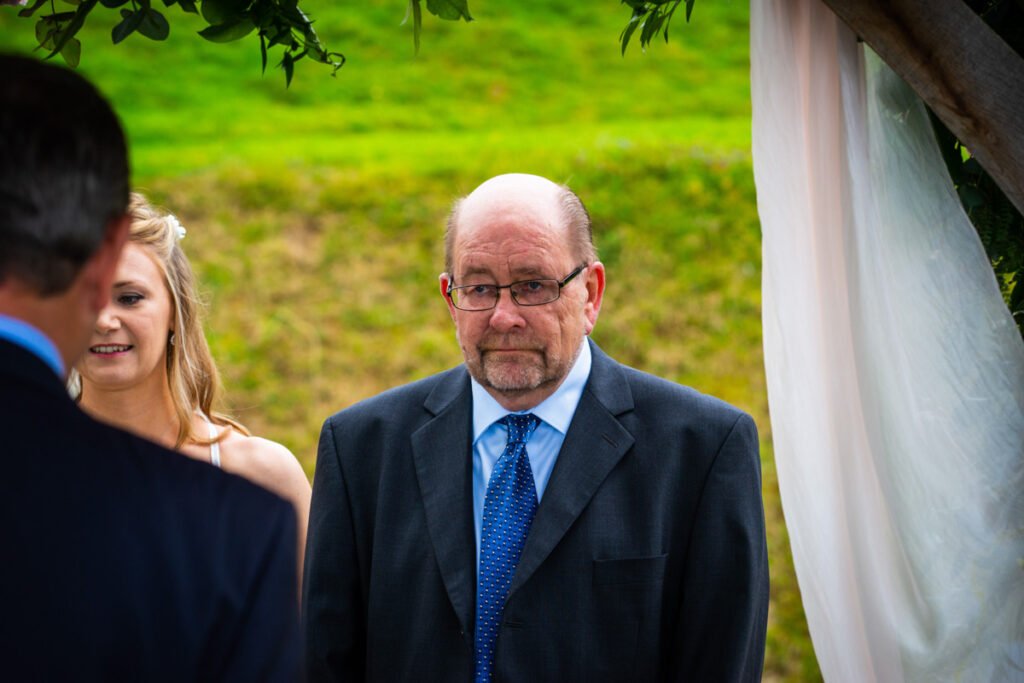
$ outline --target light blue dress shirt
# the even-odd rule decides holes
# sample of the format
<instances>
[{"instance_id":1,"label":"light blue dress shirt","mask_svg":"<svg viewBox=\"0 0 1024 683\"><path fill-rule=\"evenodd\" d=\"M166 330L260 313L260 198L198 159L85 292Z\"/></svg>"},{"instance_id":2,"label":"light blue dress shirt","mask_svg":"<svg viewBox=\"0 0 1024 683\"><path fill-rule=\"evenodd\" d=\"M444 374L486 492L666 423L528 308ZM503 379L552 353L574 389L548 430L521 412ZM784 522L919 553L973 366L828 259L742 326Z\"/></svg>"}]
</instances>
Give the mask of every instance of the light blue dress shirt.
<instances>
[{"instance_id":1,"label":"light blue dress shirt","mask_svg":"<svg viewBox=\"0 0 1024 683\"><path fill-rule=\"evenodd\" d=\"M65 375L63 361L55 344L41 331L35 327L19 319L0 314L0 339L7 341L22 347L40 358L63 380Z\"/></svg>"},{"instance_id":2,"label":"light blue dress shirt","mask_svg":"<svg viewBox=\"0 0 1024 683\"><path fill-rule=\"evenodd\" d=\"M527 453L534 478L538 503L540 502L590 373L592 358L588 341L585 337L575 362L565 379L555 392L536 407L522 411L517 414L531 413L542 420L527 443ZM479 561L483 507L487 484L498 460L507 443L507 427L496 422L509 414L475 379L471 379L473 414L473 436L472 479L477 565Z\"/></svg>"}]
</instances>

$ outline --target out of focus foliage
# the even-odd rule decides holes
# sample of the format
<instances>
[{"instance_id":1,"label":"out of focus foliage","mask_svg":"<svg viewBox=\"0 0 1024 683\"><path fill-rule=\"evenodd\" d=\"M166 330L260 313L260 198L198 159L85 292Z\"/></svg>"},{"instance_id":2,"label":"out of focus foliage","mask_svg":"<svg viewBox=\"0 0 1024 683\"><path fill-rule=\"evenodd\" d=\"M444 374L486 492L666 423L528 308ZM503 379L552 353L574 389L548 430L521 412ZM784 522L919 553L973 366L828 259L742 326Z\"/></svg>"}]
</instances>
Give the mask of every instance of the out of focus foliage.
<instances>
[{"instance_id":1,"label":"out of focus foliage","mask_svg":"<svg viewBox=\"0 0 1024 683\"><path fill-rule=\"evenodd\" d=\"M255 32L259 39L262 68L266 70L268 51L280 46L282 56L278 66L283 69L287 86L292 82L295 63L304 58L330 66L334 75L345 63L345 55L326 49L313 26L313 21L298 5L298 0L160 0L165 10L176 6L183 12L200 15L208 25L197 33L206 40L216 43L225 43L239 40ZM151 0L62 0L61 8L52 0L4 0L1 4L26 5L17 13L24 18L36 17L35 40L50 58L59 54L70 67L77 67L81 61L82 44L77 35L96 8L111 20L111 40L116 45L135 32L153 41L165 41L170 33L169 19ZM467 0L425 0L427 11L443 19L470 21ZM409 0L408 14L412 16L415 45L418 50L422 19L421 0Z\"/></svg>"}]
</instances>

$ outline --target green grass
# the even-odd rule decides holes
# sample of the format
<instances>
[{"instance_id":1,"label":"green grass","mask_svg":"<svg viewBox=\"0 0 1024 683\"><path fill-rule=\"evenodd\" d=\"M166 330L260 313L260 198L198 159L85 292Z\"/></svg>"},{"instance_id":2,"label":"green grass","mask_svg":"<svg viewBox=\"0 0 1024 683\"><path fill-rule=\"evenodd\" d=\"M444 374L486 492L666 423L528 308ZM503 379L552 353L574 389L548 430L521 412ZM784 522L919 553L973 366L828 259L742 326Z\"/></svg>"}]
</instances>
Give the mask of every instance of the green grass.
<instances>
[{"instance_id":1,"label":"green grass","mask_svg":"<svg viewBox=\"0 0 1024 683\"><path fill-rule=\"evenodd\" d=\"M327 45L350 59L335 79L320 65L300 64L290 90L277 69L261 77L256 42L213 46L190 34L198 25L171 11L172 38L159 46L135 35L117 47L109 45L110 18L86 29L81 67L113 100L130 133L136 186L176 212L189 231L183 246L192 259L209 300L207 333L223 374L231 409L257 433L288 445L312 474L319 426L327 415L365 397L456 364L461 361L436 279L442 267L440 236L450 201L493 174L515 170L538 173L572 185L594 216L596 240L608 273L608 291L594 338L606 351L628 364L720 396L752 413L761 431L772 587L765 681L820 680L806 628L778 497L761 350L760 305L760 241L750 161L747 2L698 2L690 26L678 17L670 41L620 56L617 38L629 15L621 4L528 1L471 3L476 22L454 24L425 17L422 53L413 57L411 27L401 25L404 3L379 0L350 7L303 0ZM0 48L31 49L31 23L1 8Z\"/></svg>"},{"instance_id":2,"label":"green grass","mask_svg":"<svg viewBox=\"0 0 1024 683\"><path fill-rule=\"evenodd\" d=\"M321 0L303 3L328 46L345 52L349 62L333 80L325 66L301 62L290 90L285 90L281 70L271 69L261 78L257 43L250 39L227 45L210 44L192 34L203 24L174 7L166 11L172 22L171 37L162 45L135 34L116 47L109 43L109 31L117 14L98 6L83 32L82 68L114 101L131 135L137 176L142 180L227 165L313 161L332 164L398 166L407 170L474 157L481 142L486 153L497 154L509 143L573 153L601 141L671 143L694 141L718 150L749 147L749 117L746 4L733 1L699 7L692 26L678 21L672 42L658 44L646 55L635 46L622 58L616 40L629 12L612 2L583 9L575 2L474 3L475 22L451 23L426 17L421 54L414 57L410 26L400 26L405 4L392 0L362 3L356 10ZM13 11L0 11L0 46L29 50L33 45L32 20L15 18Z\"/></svg>"}]
</instances>

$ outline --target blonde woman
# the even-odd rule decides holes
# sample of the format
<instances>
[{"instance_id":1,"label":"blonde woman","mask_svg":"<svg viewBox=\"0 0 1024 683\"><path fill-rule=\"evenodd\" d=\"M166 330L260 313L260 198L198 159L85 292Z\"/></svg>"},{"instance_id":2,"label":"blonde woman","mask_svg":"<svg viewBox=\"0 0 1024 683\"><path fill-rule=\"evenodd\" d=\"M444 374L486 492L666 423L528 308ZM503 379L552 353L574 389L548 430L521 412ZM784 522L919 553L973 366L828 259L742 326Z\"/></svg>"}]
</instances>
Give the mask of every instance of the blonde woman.
<instances>
[{"instance_id":1,"label":"blonde woman","mask_svg":"<svg viewBox=\"0 0 1024 683\"><path fill-rule=\"evenodd\" d=\"M185 232L175 217L152 207L142 195L132 193L129 211L132 221L129 239L120 260L110 301L98 317L88 349L76 365L72 382L78 385L80 407L94 417L248 479L292 502L297 511L300 565L303 555L311 492L310 484L296 458L283 445L253 436L243 425L215 411L219 386L218 373L203 333L194 274L179 243Z\"/></svg>"}]
</instances>

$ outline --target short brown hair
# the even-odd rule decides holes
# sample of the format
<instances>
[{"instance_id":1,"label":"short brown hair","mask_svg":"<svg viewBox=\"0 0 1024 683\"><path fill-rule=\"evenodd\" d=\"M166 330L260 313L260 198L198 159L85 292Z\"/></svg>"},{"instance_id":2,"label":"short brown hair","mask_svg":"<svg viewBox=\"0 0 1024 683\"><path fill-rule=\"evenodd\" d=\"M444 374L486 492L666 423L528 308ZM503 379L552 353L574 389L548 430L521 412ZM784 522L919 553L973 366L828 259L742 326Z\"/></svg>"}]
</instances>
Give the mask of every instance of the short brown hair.
<instances>
[{"instance_id":1,"label":"short brown hair","mask_svg":"<svg viewBox=\"0 0 1024 683\"><path fill-rule=\"evenodd\" d=\"M115 113L100 93L81 76L69 70L31 58L0 54L0 184L0 282L13 277L44 297L65 292L77 276L82 266L98 249L111 222L124 215L129 193L129 173L125 138Z\"/></svg>"}]
</instances>

